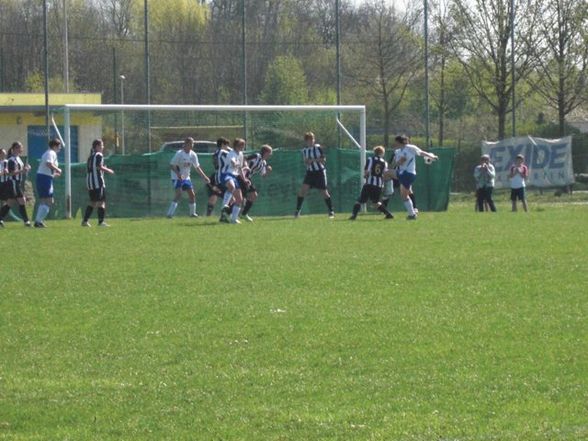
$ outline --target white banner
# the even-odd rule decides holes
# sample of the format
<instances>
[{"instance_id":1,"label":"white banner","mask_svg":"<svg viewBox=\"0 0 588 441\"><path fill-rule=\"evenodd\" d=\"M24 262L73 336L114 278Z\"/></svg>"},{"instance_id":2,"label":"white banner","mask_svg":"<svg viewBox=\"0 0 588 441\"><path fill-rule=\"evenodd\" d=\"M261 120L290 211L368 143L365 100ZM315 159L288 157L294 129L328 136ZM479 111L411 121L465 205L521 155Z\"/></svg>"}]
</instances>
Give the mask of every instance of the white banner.
<instances>
[{"instance_id":1,"label":"white banner","mask_svg":"<svg viewBox=\"0 0 588 441\"><path fill-rule=\"evenodd\" d=\"M528 136L524 137L511 138L496 142L482 142L482 153L490 155L491 161L496 170L495 188L510 188L510 180L508 176L511 166L514 165L516 156L521 153L530 172L526 182L528 186L543 187L555 187L568 185L574 183L572 160L572 136L565 137L560 139L552 140Z\"/></svg>"}]
</instances>

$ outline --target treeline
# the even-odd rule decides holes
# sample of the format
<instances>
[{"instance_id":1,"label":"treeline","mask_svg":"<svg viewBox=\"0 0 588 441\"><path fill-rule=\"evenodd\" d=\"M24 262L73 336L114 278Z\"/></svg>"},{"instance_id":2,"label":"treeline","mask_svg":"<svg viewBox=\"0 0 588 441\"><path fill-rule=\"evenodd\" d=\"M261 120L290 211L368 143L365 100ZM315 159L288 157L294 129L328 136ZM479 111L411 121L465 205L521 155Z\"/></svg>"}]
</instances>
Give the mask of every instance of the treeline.
<instances>
[{"instance_id":1,"label":"treeline","mask_svg":"<svg viewBox=\"0 0 588 441\"><path fill-rule=\"evenodd\" d=\"M432 145L460 147L479 144L480 139L504 138L512 134L512 113L515 108L517 134L536 134L552 123L557 136L568 132L564 119L587 102L588 46L588 5L582 0L449 0L429 3L429 68L431 135ZM337 39L335 0L148 0L150 99L152 104L254 104L335 104L337 99L336 43ZM392 135L399 132L423 136L425 129L424 107L425 93L423 1L396 4L385 0L340 1L341 104L367 104L369 129L388 145ZM105 103L120 103L121 73L124 77L125 103L145 103L147 99L145 76L145 0L48 0L50 92L64 92L64 11L67 11L69 91L101 92ZM43 2L38 0L0 0L0 91L43 91ZM514 55L512 51L511 11L515 16ZM514 81L511 68L515 62Z\"/></svg>"}]
</instances>

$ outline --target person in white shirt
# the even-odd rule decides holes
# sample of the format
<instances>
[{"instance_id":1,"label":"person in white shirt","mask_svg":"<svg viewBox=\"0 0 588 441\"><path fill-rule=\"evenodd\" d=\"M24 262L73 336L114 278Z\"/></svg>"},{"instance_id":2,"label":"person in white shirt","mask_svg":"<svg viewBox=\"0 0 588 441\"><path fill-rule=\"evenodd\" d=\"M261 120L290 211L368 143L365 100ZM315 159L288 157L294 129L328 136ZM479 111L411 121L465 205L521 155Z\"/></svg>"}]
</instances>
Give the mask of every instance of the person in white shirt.
<instances>
[{"instance_id":1,"label":"person in white shirt","mask_svg":"<svg viewBox=\"0 0 588 441\"><path fill-rule=\"evenodd\" d=\"M475 167L474 172L474 176L476 183L476 197L477 209L479 212L483 212L486 204L492 212L496 212L496 208L492 196L495 183L495 169L490 160L490 156L486 154L481 155L480 164Z\"/></svg>"},{"instance_id":2,"label":"person in white shirt","mask_svg":"<svg viewBox=\"0 0 588 441\"><path fill-rule=\"evenodd\" d=\"M524 157L522 154L518 154L515 160L515 164L511 166L509 174L511 190L512 211L517 212L517 199L521 201L524 211L527 212L528 208L526 197L526 180L529 173L528 168L524 163Z\"/></svg>"},{"instance_id":3,"label":"person in white shirt","mask_svg":"<svg viewBox=\"0 0 588 441\"><path fill-rule=\"evenodd\" d=\"M400 185L401 198L408 214L407 220L416 220L417 216L413 203L409 195L412 193L412 185L416 179L416 157L420 156L434 160L438 159L437 155L422 150L415 145L409 144L408 136L403 135L395 137L395 143L400 147L395 157L398 170L398 178Z\"/></svg>"},{"instance_id":4,"label":"person in white shirt","mask_svg":"<svg viewBox=\"0 0 588 441\"><path fill-rule=\"evenodd\" d=\"M52 205L54 204L54 195L53 179L62 175L62 171L58 166L58 154L61 149L61 143L59 139L53 139L49 141L49 147L42 156L39 165L36 176L36 182L37 194L39 198L39 203L34 224L34 228L46 228L44 221L48 214Z\"/></svg>"},{"instance_id":5,"label":"person in white shirt","mask_svg":"<svg viewBox=\"0 0 588 441\"><path fill-rule=\"evenodd\" d=\"M192 166L199 174L204 182L208 184L210 180L200 166L197 154L192 150L194 143L194 139L190 137L185 139L182 149L178 150L170 162L172 184L175 190L175 195L167 212L167 218L173 218L183 191L187 192L189 199L190 217L198 217L196 210L196 195L191 181L190 174Z\"/></svg>"},{"instance_id":6,"label":"person in white shirt","mask_svg":"<svg viewBox=\"0 0 588 441\"><path fill-rule=\"evenodd\" d=\"M233 142L233 150L223 150L219 156L219 186L224 193L223 200L223 207L220 221L225 221L226 215L230 213L230 223L239 224L240 222L238 218L243 200L242 186L246 186L250 185L250 180L245 176L248 168L245 162L243 151L246 145L246 141L241 138L236 138ZM232 209L230 205L232 200Z\"/></svg>"}]
</instances>

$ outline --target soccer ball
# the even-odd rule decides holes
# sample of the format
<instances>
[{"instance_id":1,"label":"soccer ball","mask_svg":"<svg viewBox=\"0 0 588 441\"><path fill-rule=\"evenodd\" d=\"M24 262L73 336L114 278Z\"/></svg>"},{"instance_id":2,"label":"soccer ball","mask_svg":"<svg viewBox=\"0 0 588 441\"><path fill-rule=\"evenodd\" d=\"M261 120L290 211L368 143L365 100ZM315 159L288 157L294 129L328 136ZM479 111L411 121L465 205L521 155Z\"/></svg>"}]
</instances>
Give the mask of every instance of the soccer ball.
<instances>
[{"instance_id":1,"label":"soccer ball","mask_svg":"<svg viewBox=\"0 0 588 441\"><path fill-rule=\"evenodd\" d=\"M433 159L432 159L428 157L424 157L424 163L428 165L432 164L433 163Z\"/></svg>"}]
</instances>

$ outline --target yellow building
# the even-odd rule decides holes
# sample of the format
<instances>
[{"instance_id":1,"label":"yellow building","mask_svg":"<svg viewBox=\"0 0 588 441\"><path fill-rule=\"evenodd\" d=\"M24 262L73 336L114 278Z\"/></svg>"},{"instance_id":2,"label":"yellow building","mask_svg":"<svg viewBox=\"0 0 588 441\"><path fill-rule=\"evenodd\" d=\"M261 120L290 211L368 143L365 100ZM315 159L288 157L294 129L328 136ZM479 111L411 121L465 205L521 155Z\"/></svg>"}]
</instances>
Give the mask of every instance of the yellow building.
<instances>
[{"instance_id":1,"label":"yellow building","mask_svg":"<svg viewBox=\"0 0 588 441\"><path fill-rule=\"evenodd\" d=\"M20 141L24 147L24 155L38 159L47 148L47 141L45 121L45 96L41 93L0 93L0 147L7 149L15 141ZM102 137L102 118L90 115L73 113L71 119L71 162L85 161L90 152L91 144L94 139ZM63 137L63 119L59 108L65 104L101 104L101 94L70 93L68 94L50 94L49 99L51 113L55 114L55 119Z\"/></svg>"}]
</instances>

